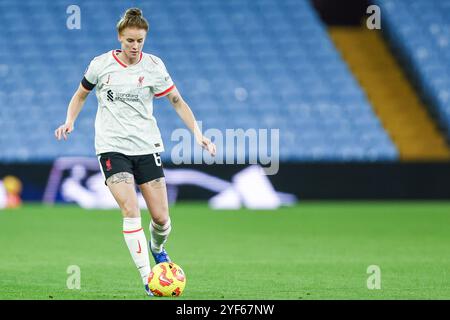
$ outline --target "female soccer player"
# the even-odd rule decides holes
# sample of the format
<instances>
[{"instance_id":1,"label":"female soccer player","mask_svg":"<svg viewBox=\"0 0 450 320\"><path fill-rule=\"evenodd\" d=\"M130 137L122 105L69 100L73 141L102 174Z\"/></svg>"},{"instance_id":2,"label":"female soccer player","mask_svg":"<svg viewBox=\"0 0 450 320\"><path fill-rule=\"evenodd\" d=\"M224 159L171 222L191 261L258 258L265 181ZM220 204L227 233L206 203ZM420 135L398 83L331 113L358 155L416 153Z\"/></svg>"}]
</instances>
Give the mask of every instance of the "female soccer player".
<instances>
[{"instance_id":1,"label":"female soccer player","mask_svg":"<svg viewBox=\"0 0 450 320\"><path fill-rule=\"evenodd\" d=\"M202 135L192 111L183 99L172 81L161 59L153 55L142 52L149 25L139 8L129 8L117 24L118 39L121 44L121 50L112 50L96 57L91 61L79 86L69 104L65 123L55 130L55 138L67 140L68 136L74 129L74 123L90 91L95 87L98 101L98 108L95 124L95 147L106 184L120 207L123 215L123 234L128 248L142 278L147 294L152 295L148 287L147 279L151 270L146 237L142 227L135 187L135 183L139 186L151 216L150 231L151 239L149 243L151 252L156 263L171 261L163 246L171 230L171 221L169 215L167 194L160 154L164 150L159 129L153 114L153 98L167 96L179 116L194 135L197 143L214 156L216 151L215 145L207 138Z\"/></svg>"}]
</instances>

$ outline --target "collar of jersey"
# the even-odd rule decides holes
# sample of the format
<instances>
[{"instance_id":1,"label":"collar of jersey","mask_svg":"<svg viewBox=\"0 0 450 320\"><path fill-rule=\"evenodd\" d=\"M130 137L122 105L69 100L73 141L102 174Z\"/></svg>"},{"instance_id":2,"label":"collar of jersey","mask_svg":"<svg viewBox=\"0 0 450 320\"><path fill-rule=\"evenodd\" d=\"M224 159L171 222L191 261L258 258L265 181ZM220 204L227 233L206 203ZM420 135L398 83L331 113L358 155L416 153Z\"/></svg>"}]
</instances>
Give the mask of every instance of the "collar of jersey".
<instances>
[{"instance_id":1,"label":"collar of jersey","mask_svg":"<svg viewBox=\"0 0 450 320\"><path fill-rule=\"evenodd\" d=\"M140 53L140 58L138 62L132 65L128 65L123 62L117 57L116 53L119 53L123 50L117 49L113 50L112 49L112 54L115 60L122 66L126 68L127 67L132 67L138 64L142 59L142 50Z\"/></svg>"}]
</instances>

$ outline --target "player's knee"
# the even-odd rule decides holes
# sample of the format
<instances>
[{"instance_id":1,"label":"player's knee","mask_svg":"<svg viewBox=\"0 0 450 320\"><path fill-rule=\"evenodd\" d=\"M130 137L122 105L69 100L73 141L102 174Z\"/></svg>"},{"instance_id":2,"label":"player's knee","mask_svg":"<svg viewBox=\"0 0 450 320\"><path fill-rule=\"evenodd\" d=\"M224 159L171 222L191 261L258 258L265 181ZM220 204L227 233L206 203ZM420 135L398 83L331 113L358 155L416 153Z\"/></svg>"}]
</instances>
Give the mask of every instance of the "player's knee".
<instances>
[{"instance_id":1,"label":"player's knee","mask_svg":"<svg viewBox=\"0 0 450 320\"><path fill-rule=\"evenodd\" d=\"M130 218L135 217L139 217L140 215L139 208L136 202L131 200L126 200L128 201L124 201L120 206L124 217L128 217Z\"/></svg>"},{"instance_id":2,"label":"player's knee","mask_svg":"<svg viewBox=\"0 0 450 320\"><path fill-rule=\"evenodd\" d=\"M157 206L157 208L153 207L151 211L152 215L152 219L156 224L161 225L165 225L169 220L169 209L167 204L165 203L161 203L161 204Z\"/></svg>"},{"instance_id":3,"label":"player's knee","mask_svg":"<svg viewBox=\"0 0 450 320\"><path fill-rule=\"evenodd\" d=\"M170 219L169 218L168 211L164 213L159 215L154 215L152 218L153 222L158 225L163 226L167 224L168 223Z\"/></svg>"}]
</instances>

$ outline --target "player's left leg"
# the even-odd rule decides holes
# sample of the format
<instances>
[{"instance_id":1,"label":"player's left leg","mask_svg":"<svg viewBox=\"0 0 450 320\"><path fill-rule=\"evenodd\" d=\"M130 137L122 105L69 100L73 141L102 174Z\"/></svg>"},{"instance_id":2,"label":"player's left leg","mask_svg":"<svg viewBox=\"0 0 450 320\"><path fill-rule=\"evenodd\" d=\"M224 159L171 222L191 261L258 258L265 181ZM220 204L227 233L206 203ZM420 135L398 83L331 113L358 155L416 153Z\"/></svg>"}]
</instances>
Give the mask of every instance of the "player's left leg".
<instances>
[{"instance_id":1,"label":"player's left leg","mask_svg":"<svg viewBox=\"0 0 450 320\"><path fill-rule=\"evenodd\" d=\"M167 191L164 176L139 185L139 187L145 200L152 219L149 227L151 235L150 245L151 251L156 263L164 262L168 262L171 260L163 246L167 239L171 231L171 222L169 214Z\"/></svg>"},{"instance_id":2,"label":"player's left leg","mask_svg":"<svg viewBox=\"0 0 450 320\"><path fill-rule=\"evenodd\" d=\"M166 251L163 246L167 239L171 231L171 221L169 215L169 210L167 192L163 169L161 159L159 153L133 157L134 169L134 174L139 187L151 216L151 222L149 227L151 235L150 246L151 251L156 263L171 261Z\"/></svg>"}]
</instances>

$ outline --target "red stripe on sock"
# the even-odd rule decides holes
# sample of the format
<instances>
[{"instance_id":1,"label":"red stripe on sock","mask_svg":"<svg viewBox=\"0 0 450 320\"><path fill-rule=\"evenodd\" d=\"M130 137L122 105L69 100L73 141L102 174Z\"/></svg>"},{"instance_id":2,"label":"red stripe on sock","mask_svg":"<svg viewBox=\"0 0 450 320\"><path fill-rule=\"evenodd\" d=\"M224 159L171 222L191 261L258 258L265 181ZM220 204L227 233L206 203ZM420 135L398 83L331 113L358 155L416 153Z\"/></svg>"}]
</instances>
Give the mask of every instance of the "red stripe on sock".
<instances>
[{"instance_id":1,"label":"red stripe on sock","mask_svg":"<svg viewBox=\"0 0 450 320\"><path fill-rule=\"evenodd\" d=\"M129 234L130 233L135 233L140 231L144 229L142 228L136 230L126 231L124 229L123 233Z\"/></svg>"}]
</instances>

